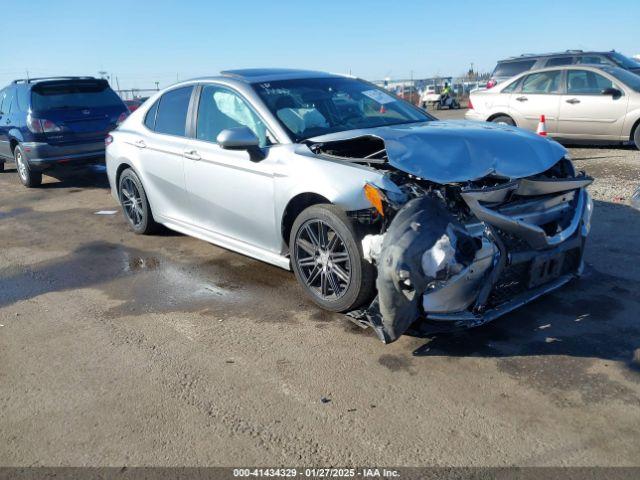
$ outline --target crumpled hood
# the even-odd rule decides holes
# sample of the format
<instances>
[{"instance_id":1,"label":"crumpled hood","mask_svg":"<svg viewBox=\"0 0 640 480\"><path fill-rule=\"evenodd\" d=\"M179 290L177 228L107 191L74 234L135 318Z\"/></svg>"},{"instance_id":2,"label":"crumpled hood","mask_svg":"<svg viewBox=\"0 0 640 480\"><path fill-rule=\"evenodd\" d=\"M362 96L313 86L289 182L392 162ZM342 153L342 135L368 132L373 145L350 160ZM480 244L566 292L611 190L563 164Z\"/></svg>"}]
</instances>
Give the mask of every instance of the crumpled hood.
<instances>
[{"instance_id":1,"label":"crumpled hood","mask_svg":"<svg viewBox=\"0 0 640 480\"><path fill-rule=\"evenodd\" d=\"M355 130L320 136L308 140L314 142L322 142L346 140L364 136L376 136L384 141L389 163L393 166L407 173L442 184L475 180L493 173L504 177L515 178L527 177L545 171L567 154L566 149L556 142L519 128L491 123L463 121L429 121L429 122Z\"/></svg>"}]
</instances>

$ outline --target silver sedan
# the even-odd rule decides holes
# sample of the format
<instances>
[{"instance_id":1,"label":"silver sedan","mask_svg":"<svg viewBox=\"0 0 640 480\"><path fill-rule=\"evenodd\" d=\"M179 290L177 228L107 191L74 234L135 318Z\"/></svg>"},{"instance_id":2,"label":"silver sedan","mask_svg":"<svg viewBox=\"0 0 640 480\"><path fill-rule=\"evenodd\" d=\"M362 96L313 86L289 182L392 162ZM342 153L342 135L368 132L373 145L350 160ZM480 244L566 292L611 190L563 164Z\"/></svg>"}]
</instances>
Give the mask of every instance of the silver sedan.
<instances>
[{"instance_id":1,"label":"silver sedan","mask_svg":"<svg viewBox=\"0 0 640 480\"><path fill-rule=\"evenodd\" d=\"M626 70L612 66L599 66L577 65L552 68L526 72L504 82L491 89L472 92L470 99L470 108L466 115L467 119L493 122L513 125L533 131L537 129L541 114L545 115L547 134L559 140L582 141L633 142L640 149L640 76Z\"/></svg>"},{"instance_id":2,"label":"silver sedan","mask_svg":"<svg viewBox=\"0 0 640 480\"><path fill-rule=\"evenodd\" d=\"M160 225L293 271L305 292L322 308L349 313L361 324L372 327L382 340L390 343L414 324L465 327L480 325L566 283L581 271L583 243L589 229L592 202L584 188L591 179L576 174L563 146L516 128L467 122L440 122L419 109L362 80L317 72L257 69L223 72L220 76L183 82L158 93L138 109L107 139L107 170L111 187L132 230L149 235Z\"/></svg>"}]
</instances>

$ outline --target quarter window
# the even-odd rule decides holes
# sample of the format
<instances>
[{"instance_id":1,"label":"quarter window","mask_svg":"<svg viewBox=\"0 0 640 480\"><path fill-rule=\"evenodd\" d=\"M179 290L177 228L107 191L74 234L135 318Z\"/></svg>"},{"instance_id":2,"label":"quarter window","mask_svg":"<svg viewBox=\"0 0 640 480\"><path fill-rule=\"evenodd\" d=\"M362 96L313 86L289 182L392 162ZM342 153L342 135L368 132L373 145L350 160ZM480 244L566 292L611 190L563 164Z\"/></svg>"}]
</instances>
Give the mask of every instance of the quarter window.
<instances>
[{"instance_id":1,"label":"quarter window","mask_svg":"<svg viewBox=\"0 0 640 480\"><path fill-rule=\"evenodd\" d=\"M591 71L579 70L569 70L567 73L567 81L568 85L567 90L567 94L582 95L587 95L600 94L605 89L614 87L613 82L602 76Z\"/></svg>"},{"instance_id":2,"label":"quarter window","mask_svg":"<svg viewBox=\"0 0 640 480\"><path fill-rule=\"evenodd\" d=\"M189 86L175 89L167 92L160 99L157 111L154 130L158 133L179 136L186 136L186 123L189 104L193 87Z\"/></svg>"},{"instance_id":3,"label":"quarter window","mask_svg":"<svg viewBox=\"0 0 640 480\"><path fill-rule=\"evenodd\" d=\"M17 105L20 111L24 112L29 110L29 90L25 87L17 88Z\"/></svg>"},{"instance_id":4,"label":"quarter window","mask_svg":"<svg viewBox=\"0 0 640 480\"><path fill-rule=\"evenodd\" d=\"M144 123L147 128L151 130L155 129L156 116L160 100L157 100L154 104L148 111L145 117L145 119Z\"/></svg>"},{"instance_id":5,"label":"quarter window","mask_svg":"<svg viewBox=\"0 0 640 480\"><path fill-rule=\"evenodd\" d=\"M522 93L535 94L542 94L557 93L559 89L561 71L550 71L548 72L542 72L529 75L525 78L522 84Z\"/></svg>"},{"instance_id":6,"label":"quarter window","mask_svg":"<svg viewBox=\"0 0 640 480\"><path fill-rule=\"evenodd\" d=\"M218 134L225 129L247 127L258 137L260 146L264 148L267 144L268 133L265 125L249 106L246 101L234 92L226 88L212 85L205 85L202 89L199 102L196 135L197 139L216 143Z\"/></svg>"}]
</instances>

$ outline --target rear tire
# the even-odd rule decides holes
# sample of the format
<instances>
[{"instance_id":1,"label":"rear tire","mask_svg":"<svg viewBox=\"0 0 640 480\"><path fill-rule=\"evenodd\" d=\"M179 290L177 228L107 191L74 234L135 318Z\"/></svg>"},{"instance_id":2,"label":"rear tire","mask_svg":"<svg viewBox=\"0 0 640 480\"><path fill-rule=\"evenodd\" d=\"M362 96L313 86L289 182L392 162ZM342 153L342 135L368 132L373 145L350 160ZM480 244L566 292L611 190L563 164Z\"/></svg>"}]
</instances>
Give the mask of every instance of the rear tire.
<instances>
[{"instance_id":1,"label":"rear tire","mask_svg":"<svg viewBox=\"0 0 640 480\"><path fill-rule=\"evenodd\" d=\"M516 126L514 120L510 117L506 115L501 115L491 120L492 123L502 124L505 125Z\"/></svg>"},{"instance_id":2,"label":"rear tire","mask_svg":"<svg viewBox=\"0 0 640 480\"><path fill-rule=\"evenodd\" d=\"M31 170L28 161L25 156L21 146L17 145L14 150L14 158L19 177L23 185L29 188L38 187L42 182L42 173Z\"/></svg>"},{"instance_id":3,"label":"rear tire","mask_svg":"<svg viewBox=\"0 0 640 480\"><path fill-rule=\"evenodd\" d=\"M159 226L153 218L151 208L147 198L146 193L138 176L132 169L128 168L122 172L118 184L118 195L123 211L124 215L133 231L137 234L141 234L146 235L154 233L158 230Z\"/></svg>"},{"instance_id":4,"label":"rear tire","mask_svg":"<svg viewBox=\"0 0 640 480\"><path fill-rule=\"evenodd\" d=\"M4 172L5 166L5 162L3 161L4 162L0 162L0 173L3 172Z\"/></svg>"},{"instance_id":5,"label":"rear tire","mask_svg":"<svg viewBox=\"0 0 640 480\"><path fill-rule=\"evenodd\" d=\"M345 312L358 308L373 297L375 289L375 268L363 258L360 240L352 220L339 208L330 204L318 204L307 208L296 218L291 231L289 245L292 268L299 283L314 303L326 310L337 312Z\"/></svg>"},{"instance_id":6,"label":"rear tire","mask_svg":"<svg viewBox=\"0 0 640 480\"><path fill-rule=\"evenodd\" d=\"M633 139L634 137L634 143L636 147L636 148L640 150L640 122L636 127L635 129Z\"/></svg>"}]
</instances>

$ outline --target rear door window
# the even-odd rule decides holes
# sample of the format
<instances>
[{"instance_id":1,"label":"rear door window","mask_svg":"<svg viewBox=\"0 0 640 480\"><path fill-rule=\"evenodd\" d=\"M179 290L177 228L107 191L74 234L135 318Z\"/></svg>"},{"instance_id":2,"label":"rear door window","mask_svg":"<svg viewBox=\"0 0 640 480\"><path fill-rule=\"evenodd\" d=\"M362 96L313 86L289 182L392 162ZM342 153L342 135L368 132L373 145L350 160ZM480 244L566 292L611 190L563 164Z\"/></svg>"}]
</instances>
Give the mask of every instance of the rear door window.
<instances>
[{"instance_id":1,"label":"rear door window","mask_svg":"<svg viewBox=\"0 0 640 480\"><path fill-rule=\"evenodd\" d=\"M557 70L557 71L542 72L529 75L523 80L521 89L522 93L535 94L543 94L558 93L560 84L561 71Z\"/></svg>"},{"instance_id":2,"label":"rear door window","mask_svg":"<svg viewBox=\"0 0 640 480\"><path fill-rule=\"evenodd\" d=\"M162 96L158 103L157 111L154 130L158 133L179 136L186 136L186 125L187 117L193 86L188 86L169 91Z\"/></svg>"},{"instance_id":3,"label":"rear door window","mask_svg":"<svg viewBox=\"0 0 640 480\"><path fill-rule=\"evenodd\" d=\"M521 82L522 79L517 79L519 80L514 81L504 88L501 92L502 93L511 93L515 91L518 86Z\"/></svg>"},{"instance_id":4,"label":"rear door window","mask_svg":"<svg viewBox=\"0 0 640 480\"><path fill-rule=\"evenodd\" d=\"M32 89L31 96L31 106L34 111L44 112L42 111L77 109L122 106L122 101L118 95L111 89L106 81L78 81L74 82L44 82L40 84L36 84Z\"/></svg>"},{"instance_id":5,"label":"rear door window","mask_svg":"<svg viewBox=\"0 0 640 480\"><path fill-rule=\"evenodd\" d=\"M514 76L531 69L537 60L533 59L531 60L526 60L509 62L499 63L493 73L493 77L510 77Z\"/></svg>"},{"instance_id":6,"label":"rear door window","mask_svg":"<svg viewBox=\"0 0 640 480\"><path fill-rule=\"evenodd\" d=\"M569 65L573 63L573 57L556 57L548 59L545 65L547 67L551 67L558 66Z\"/></svg>"},{"instance_id":7,"label":"rear door window","mask_svg":"<svg viewBox=\"0 0 640 480\"><path fill-rule=\"evenodd\" d=\"M606 61L600 56L590 55L588 56L582 56L578 57L578 63L581 64L609 64L611 63Z\"/></svg>"},{"instance_id":8,"label":"rear door window","mask_svg":"<svg viewBox=\"0 0 640 480\"><path fill-rule=\"evenodd\" d=\"M573 95L597 95L601 94L602 90L615 87L612 81L603 76L590 71L582 70L569 70L567 73L567 93Z\"/></svg>"}]
</instances>

